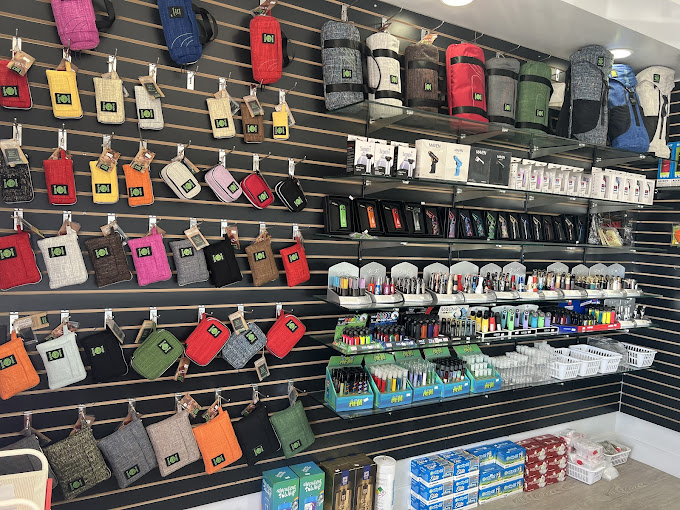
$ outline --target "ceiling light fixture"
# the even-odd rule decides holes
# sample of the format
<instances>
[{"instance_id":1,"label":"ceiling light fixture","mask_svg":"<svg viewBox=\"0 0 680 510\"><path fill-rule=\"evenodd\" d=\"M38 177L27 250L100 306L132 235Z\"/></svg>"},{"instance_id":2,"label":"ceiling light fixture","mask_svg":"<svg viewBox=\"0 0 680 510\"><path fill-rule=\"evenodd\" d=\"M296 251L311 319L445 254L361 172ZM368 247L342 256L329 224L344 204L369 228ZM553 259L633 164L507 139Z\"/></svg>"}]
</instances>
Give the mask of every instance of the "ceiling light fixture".
<instances>
[{"instance_id":1,"label":"ceiling light fixture","mask_svg":"<svg viewBox=\"0 0 680 510\"><path fill-rule=\"evenodd\" d=\"M467 5L473 2L475 0L441 0L443 4L444 4L448 6L457 6L455 7Z\"/></svg>"},{"instance_id":2,"label":"ceiling light fixture","mask_svg":"<svg viewBox=\"0 0 680 510\"><path fill-rule=\"evenodd\" d=\"M624 59L632 55L633 51L629 49L621 48L617 48L619 49L613 49L609 51L613 54L614 59Z\"/></svg>"}]
</instances>

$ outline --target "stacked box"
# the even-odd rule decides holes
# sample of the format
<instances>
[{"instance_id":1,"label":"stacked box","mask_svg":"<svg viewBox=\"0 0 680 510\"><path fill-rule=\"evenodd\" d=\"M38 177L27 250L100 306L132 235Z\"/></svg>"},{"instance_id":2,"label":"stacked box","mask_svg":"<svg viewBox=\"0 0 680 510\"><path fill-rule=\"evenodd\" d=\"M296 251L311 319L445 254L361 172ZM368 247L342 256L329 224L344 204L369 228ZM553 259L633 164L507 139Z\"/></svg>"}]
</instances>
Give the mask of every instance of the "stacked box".
<instances>
[{"instance_id":1,"label":"stacked box","mask_svg":"<svg viewBox=\"0 0 680 510\"><path fill-rule=\"evenodd\" d=\"M376 470L376 465L370 458L363 454L352 456L344 457L323 462L320 466L326 476L324 497L318 499L319 503L315 508L320 510L322 500L324 510L372 510L375 490ZM300 506L302 510L306 507Z\"/></svg>"},{"instance_id":2,"label":"stacked box","mask_svg":"<svg viewBox=\"0 0 680 510\"><path fill-rule=\"evenodd\" d=\"M526 453L524 448L520 445L511 441L504 440L495 443L469 448L467 452L478 457L480 462L479 475L479 493L478 498L480 504L513 494L522 491L524 483L524 465Z\"/></svg>"},{"instance_id":3,"label":"stacked box","mask_svg":"<svg viewBox=\"0 0 680 510\"><path fill-rule=\"evenodd\" d=\"M526 456L524 474L524 491L528 492L566 480L567 456L567 445L562 438L547 434L526 439L516 442L526 450Z\"/></svg>"},{"instance_id":4,"label":"stacked box","mask_svg":"<svg viewBox=\"0 0 680 510\"><path fill-rule=\"evenodd\" d=\"M314 462L307 462L289 467L299 477L299 487L298 491L299 497L299 506L300 510L317 509L321 510L323 506L325 474Z\"/></svg>"},{"instance_id":5,"label":"stacked box","mask_svg":"<svg viewBox=\"0 0 680 510\"><path fill-rule=\"evenodd\" d=\"M299 505L298 500L299 478L289 467L282 467L281 468L263 472L262 477L263 481L261 501L263 510L288 509L298 508Z\"/></svg>"},{"instance_id":6,"label":"stacked box","mask_svg":"<svg viewBox=\"0 0 680 510\"><path fill-rule=\"evenodd\" d=\"M464 509L475 507L477 503L479 479L479 461L473 454L460 450L455 450L418 458L412 460L410 472L411 482L411 497L410 501L412 510L437 510Z\"/></svg>"}]
</instances>

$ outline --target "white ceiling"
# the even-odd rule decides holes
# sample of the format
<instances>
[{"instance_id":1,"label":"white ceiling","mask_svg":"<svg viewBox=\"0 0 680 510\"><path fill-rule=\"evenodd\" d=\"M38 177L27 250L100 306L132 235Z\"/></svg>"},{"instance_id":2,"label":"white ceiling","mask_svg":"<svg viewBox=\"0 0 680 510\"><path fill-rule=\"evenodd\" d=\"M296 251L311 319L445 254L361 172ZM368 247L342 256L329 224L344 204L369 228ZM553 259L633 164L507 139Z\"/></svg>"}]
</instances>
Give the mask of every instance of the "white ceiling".
<instances>
[{"instance_id":1,"label":"white ceiling","mask_svg":"<svg viewBox=\"0 0 680 510\"><path fill-rule=\"evenodd\" d=\"M652 65L663 65L675 69L680 79L680 0L477 0L464 7L451 7L443 5L440 0L385 0L389 3L438 19L564 59L580 47L590 44L600 44L610 49L627 48L634 51L632 56L619 62L629 64L637 71Z\"/></svg>"}]
</instances>

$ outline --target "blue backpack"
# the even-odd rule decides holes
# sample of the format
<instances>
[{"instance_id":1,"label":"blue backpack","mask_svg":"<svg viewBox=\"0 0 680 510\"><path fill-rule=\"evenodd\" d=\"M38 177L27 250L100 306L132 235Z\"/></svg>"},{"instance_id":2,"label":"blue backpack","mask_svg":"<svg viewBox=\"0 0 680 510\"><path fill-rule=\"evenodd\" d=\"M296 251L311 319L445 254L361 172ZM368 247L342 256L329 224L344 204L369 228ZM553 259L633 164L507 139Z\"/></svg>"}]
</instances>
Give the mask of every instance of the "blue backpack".
<instances>
[{"instance_id":1,"label":"blue backpack","mask_svg":"<svg viewBox=\"0 0 680 510\"><path fill-rule=\"evenodd\" d=\"M637 79L631 67L624 64L614 64L609 79L609 125L608 136L612 147L643 153L649 151L649 136L643 120L643 115L638 95L636 91Z\"/></svg>"},{"instance_id":2,"label":"blue backpack","mask_svg":"<svg viewBox=\"0 0 680 510\"><path fill-rule=\"evenodd\" d=\"M215 19L206 9L197 7L189 0L158 0L158 7L166 43L171 59L179 65L193 64L199 60L202 54L202 46L208 42L216 38L218 27ZM200 20L196 18L200 15Z\"/></svg>"}]
</instances>

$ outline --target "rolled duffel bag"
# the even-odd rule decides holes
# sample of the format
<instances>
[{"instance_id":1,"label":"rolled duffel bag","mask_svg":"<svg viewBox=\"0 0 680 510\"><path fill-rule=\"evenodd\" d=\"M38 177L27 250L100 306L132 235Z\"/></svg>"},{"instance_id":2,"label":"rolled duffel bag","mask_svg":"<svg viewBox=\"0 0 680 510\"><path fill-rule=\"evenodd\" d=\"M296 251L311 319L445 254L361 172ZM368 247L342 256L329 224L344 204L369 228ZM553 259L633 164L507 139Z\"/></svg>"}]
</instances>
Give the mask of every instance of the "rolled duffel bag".
<instances>
[{"instance_id":1,"label":"rolled duffel bag","mask_svg":"<svg viewBox=\"0 0 680 510\"><path fill-rule=\"evenodd\" d=\"M407 47L404 52L405 66L405 106L433 112L438 112L441 102L439 98L439 49L432 44L417 43Z\"/></svg>"},{"instance_id":2,"label":"rolled duffel bag","mask_svg":"<svg viewBox=\"0 0 680 510\"><path fill-rule=\"evenodd\" d=\"M631 67L624 64L614 64L609 79L609 120L608 133L610 145L616 148L645 153L649 150L650 140L644 120L639 98L636 91L637 79Z\"/></svg>"},{"instance_id":3,"label":"rolled duffel bag","mask_svg":"<svg viewBox=\"0 0 680 510\"><path fill-rule=\"evenodd\" d=\"M516 114L517 94L520 65L518 60L510 58L499 57L495 57L486 61L487 91L487 109L489 121L499 124L509 125L514 127Z\"/></svg>"},{"instance_id":4,"label":"rolled duffel bag","mask_svg":"<svg viewBox=\"0 0 680 510\"><path fill-rule=\"evenodd\" d=\"M106 11L106 18L97 21L92 0L52 0L51 5L56 25L62 46L67 47L74 51L95 49L99 43L99 30L107 29L112 25L116 18L112 0L103 0Z\"/></svg>"},{"instance_id":5,"label":"rolled duffel bag","mask_svg":"<svg viewBox=\"0 0 680 510\"><path fill-rule=\"evenodd\" d=\"M281 78L283 68L287 66L290 62L287 49L288 45L287 37L282 33L279 21L269 13L268 15L257 15L252 18L249 25L251 52L251 58L254 82L266 85L274 83Z\"/></svg>"},{"instance_id":6,"label":"rolled duffel bag","mask_svg":"<svg viewBox=\"0 0 680 510\"><path fill-rule=\"evenodd\" d=\"M456 117L481 122L488 122L486 95L485 62L485 57L482 49L473 44L465 43L461 44L453 44L448 47L446 52L447 90L449 114Z\"/></svg>"},{"instance_id":7,"label":"rolled duffel bag","mask_svg":"<svg viewBox=\"0 0 680 510\"><path fill-rule=\"evenodd\" d=\"M197 7L189 0L158 0L158 8L168 51L172 60L179 65L193 64L199 60L202 54L202 46L216 38L218 30L218 26L216 20L206 9Z\"/></svg>"},{"instance_id":8,"label":"rolled duffel bag","mask_svg":"<svg viewBox=\"0 0 680 510\"><path fill-rule=\"evenodd\" d=\"M551 68L546 63L529 61L521 65L519 72L519 77L517 101L516 127L544 132L548 133L548 118L550 97L552 93L551 74Z\"/></svg>"},{"instance_id":9,"label":"rolled duffel bag","mask_svg":"<svg viewBox=\"0 0 680 510\"><path fill-rule=\"evenodd\" d=\"M668 138L668 121L670 113L670 95L675 85L674 80L675 72L670 68L659 66L652 66L637 74L637 91L644 116L644 120L649 136L650 142L649 151L660 157L666 158L670 157L670 151L667 146Z\"/></svg>"},{"instance_id":10,"label":"rolled duffel bag","mask_svg":"<svg viewBox=\"0 0 680 510\"><path fill-rule=\"evenodd\" d=\"M564 104L560 114L557 131L560 136L573 137L584 142L601 145L605 145L607 141L608 121L608 78L612 69L613 59L611 52L602 46L592 45L579 49L570 56L570 66L567 76L567 87Z\"/></svg>"},{"instance_id":11,"label":"rolled duffel bag","mask_svg":"<svg viewBox=\"0 0 680 510\"><path fill-rule=\"evenodd\" d=\"M361 40L359 31L353 24L339 21L328 21L322 26L321 33L322 61L325 103L327 110L334 110L363 101L365 91L362 64Z\"/></svg>"},{"instance_id":12,"label":"rolled duffel bag","mask_svg":"<svg viewBox=\"0 0 680 510\"><path fill-rule=\"evenodd\" d=\"M367 56L367 66L369 90L369 100L373 100L387 105L402 106L402 91L399 55L399 40L387 32L377 32L366 38ZM379 108L376 116L390 116L397 115L397 111L387 108Z\"/></svg>"}]
</instances>

